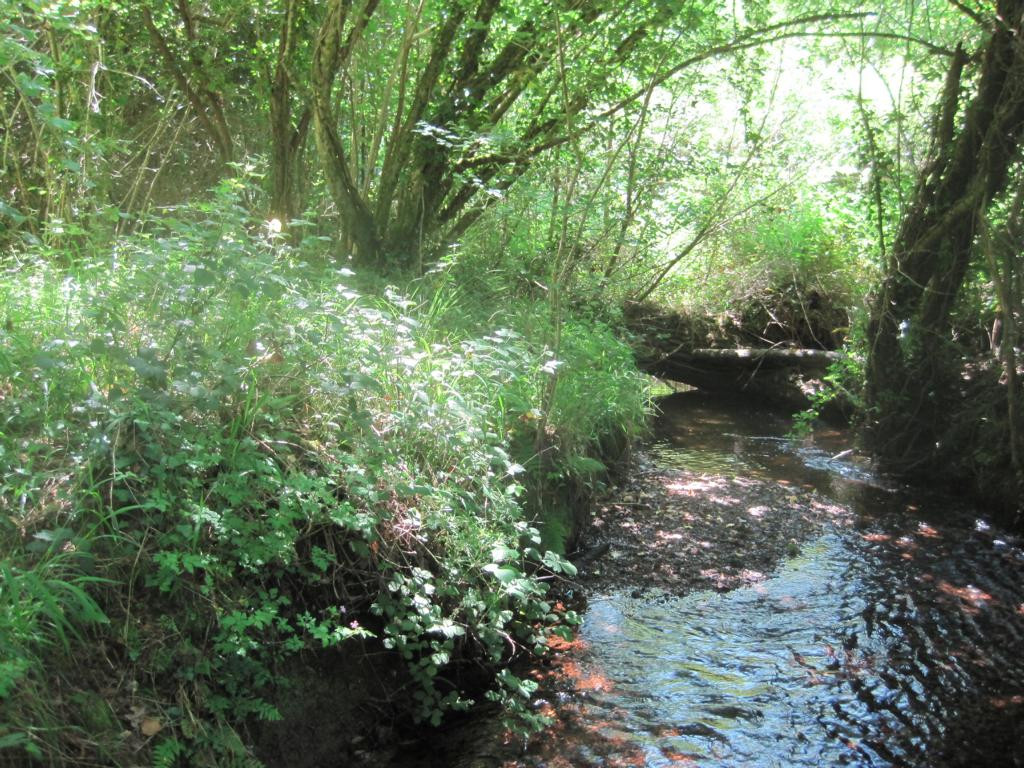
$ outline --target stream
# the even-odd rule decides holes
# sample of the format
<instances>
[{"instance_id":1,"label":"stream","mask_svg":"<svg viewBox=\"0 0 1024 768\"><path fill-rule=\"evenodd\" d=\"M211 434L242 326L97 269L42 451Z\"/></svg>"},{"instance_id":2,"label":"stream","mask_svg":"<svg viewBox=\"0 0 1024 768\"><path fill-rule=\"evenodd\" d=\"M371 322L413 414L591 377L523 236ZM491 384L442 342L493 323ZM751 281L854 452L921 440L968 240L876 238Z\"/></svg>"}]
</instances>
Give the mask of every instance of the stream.
<instances>
[{"instance_id":1,"label":"stream","mask_svg":"<svg viewBox=\"0 0 1024 768\"><path fill-rule=\"evenodd\" d=\"M646 451L646 464L621 499L598 514L596 533L611 546L580 578L589 596L578 638L551 668L541 669L538 707L554 720L551 727L524 746L491 735L455 739L460 756L435 763L509 768L562 768L567 766L1024 766L1024 551L1021 540L986 523L983 512L921 489L898 488L873 474L866 462L850 450L850 435L827 428L802 441L787 439L788 418L690 393L663 400L656 438ZM629 549L623 537L639 526L638 538L692 548L707 579L698 585L668 576L637 582L616 564L651 557L644 570L660 574L657 555ZM708 547L728 548L692 530L701 523L718 525L746 547L747 555L705 555ZM661 487L644 520L629 520L649 488ZM813 520L791 510L829 510Z\"/></svg>"}]
</instances>

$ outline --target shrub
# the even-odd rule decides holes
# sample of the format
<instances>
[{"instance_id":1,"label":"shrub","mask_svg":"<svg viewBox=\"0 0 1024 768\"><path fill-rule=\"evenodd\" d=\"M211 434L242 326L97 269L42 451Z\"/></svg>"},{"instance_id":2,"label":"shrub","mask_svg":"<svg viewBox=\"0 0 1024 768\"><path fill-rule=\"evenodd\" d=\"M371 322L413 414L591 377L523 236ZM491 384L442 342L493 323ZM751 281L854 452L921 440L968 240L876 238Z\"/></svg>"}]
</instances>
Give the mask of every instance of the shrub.
<instances>
[{"instance_id":1,"label":"shrub","mask_svg":"<svg viewBox=\"0 0 1024 768\"><path fill-rule=\"evenodd\" d=\"M12 265L0 290L8 313L0 362L0 470L5 580L0 597L0 637L15 651L0 669L0 745L57 760L72 748L118 764L150 750L155 764L223 765L252 763L242 723L279 717L267 694L286 658L369 638L401 656L412 684L413 715L431 722L470 703L457 671L467 660L496 672L521 649L543 651L546 636L575 618L552 607L539 572L572 574L571 564L544 550L525 504L526 489L593 474L603 438L633 435L643 414L644 389L627 353L606 331L570 326L561 369L562 386L547 418L558 454L541 475L526 446L552 366L543 344L529 338L531 312L519 313L523 332L461 317L458 302L415 302L394 294L361 296L349 271L313 268L237 204L237 187L225 183L212 202L181 210L118 242L106 259L80 263L69 273L30 262ZM524 705L532 686L504 669L490 694L528 724L535 719ZM45 706L47 688L57 684L77 694ZM73 650L77 664L54 663L57 655ZM88 723L100 698L105 722Z\"/></svg>"}]
</instances>

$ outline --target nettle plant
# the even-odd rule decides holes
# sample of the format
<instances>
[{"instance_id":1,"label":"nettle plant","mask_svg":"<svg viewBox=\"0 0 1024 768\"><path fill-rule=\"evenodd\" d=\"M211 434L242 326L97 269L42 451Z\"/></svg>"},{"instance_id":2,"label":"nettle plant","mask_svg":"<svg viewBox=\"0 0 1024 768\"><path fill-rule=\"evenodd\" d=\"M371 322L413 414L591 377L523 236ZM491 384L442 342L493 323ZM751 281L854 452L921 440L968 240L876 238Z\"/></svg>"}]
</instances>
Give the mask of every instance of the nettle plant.
<instances>
[{"instance_id":1,"label":"nettle plant","mask_svg":"<svg viewBox=\"0 0 1024 768\"><path fill-rule=\"evenodd\" d=\"M4 285L11 349L0 361L2 386L19 397L0 399L5 454L16 459L0 478L6 492L18 487L20 529L7 544L23 569L39 562L20 542L61 534L98 578L87 585L97 608L86 628L115 663L129 665L123 684L146 692L158 763L216 764L249 759L236 727L246 719L279 717L266 695L282 660L299 653L372 637L400 653L412 678L415 716L437 724L445 711L469 706L453 671L467 659L496 671L521 649L543 652L547 633L564 632L575 616L553 609L538 573L573 574L571 563L538 549L539 536L523 515L523 469L506 449L540 403L546 375L534 345L510 330L459 339L445 338L417 318L417 308L397 295L367 299L352 289L349 271L313 271L237 203L236 190L226 182L212 204L190 207L115 245L112 260L79 266L74 279L43 267ZM540 723L525 705L533 686L505 670L490 693L528 728ZM0 707L18 707L9 689L2 689Z\"/></svg>"}]
</instances>

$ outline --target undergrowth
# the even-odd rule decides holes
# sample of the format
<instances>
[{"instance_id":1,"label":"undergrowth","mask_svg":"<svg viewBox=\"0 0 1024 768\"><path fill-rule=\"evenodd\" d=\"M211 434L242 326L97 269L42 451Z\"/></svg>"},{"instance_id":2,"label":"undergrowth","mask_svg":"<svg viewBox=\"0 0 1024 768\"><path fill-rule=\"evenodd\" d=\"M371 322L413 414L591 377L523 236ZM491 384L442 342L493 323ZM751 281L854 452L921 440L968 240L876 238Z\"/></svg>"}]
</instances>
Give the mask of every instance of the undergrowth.
<instances>
[{"instance_id":1,"label":"undergrowth","mask_svg":"<svg viewBox=\"0 0 1024 768\"><path fill-rule=\"evenodd\" d=\"M362 295L348 269L311 268L308 253L269 233L238 204L237 188L225 183L212 202L174 211L95 259L61 271L30 254L8 263L0 289L0 545L0 762L32 759L51 764L255 765L245 724L279 717L269 694L286 659L309 652L366 642L391 649L405 664L412 715L436 724L446 711L470 706L470 692L458 683L460 664L491 669L489 692L526 730L540 723L527 704L533 685L503 667L519 651L543 652L550 632L565 633L576 618L548 598L548 583L574 569L559 553L542 549L537 524L550 489L597 483L612 445L622 448L642 426L646 394L628 353L604 327L566 319L557 360L545 344L549 319L542 308L526 304L495 313L482 296L471 300L440 281L405 298L398 294ZM541 412L551 376L560 376L556 398Z\"/></svg>"}]
</instances>

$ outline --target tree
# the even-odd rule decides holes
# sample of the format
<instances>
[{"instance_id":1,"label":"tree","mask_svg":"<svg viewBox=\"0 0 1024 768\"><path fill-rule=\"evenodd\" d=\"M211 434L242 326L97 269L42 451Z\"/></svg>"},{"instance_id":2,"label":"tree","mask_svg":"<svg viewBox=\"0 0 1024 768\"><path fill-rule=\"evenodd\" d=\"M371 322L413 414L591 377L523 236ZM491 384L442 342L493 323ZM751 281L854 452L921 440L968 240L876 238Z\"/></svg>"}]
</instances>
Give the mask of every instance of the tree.
<instances>
[{"instance_id":1,"label":"tree","mask_svg":"<svg viewBox=\"0 0 1024 768\"><path fill-rule=\"evenodd\" d=\"M1023 0L999 0L993 15L986 17L971 12L989 33L978 55L969 56L961 46L950 64L934 125L930 163L921 172L911 207L902 222L889 256L885 277L874 299L868 337L870 346L867 368L866 395L870 410L868 432L872 446L893 469L908 471L924 463L934 448L944 419L943 404L960 371L948 358L950 316L973 259L980 258L976 244L979 227L990 204L1004 190L1011 167L1017 162L1024 126L1024 48L1021 44ZM962 111L965 75L976 65L977 79L973 94Z\"/></svg>"},{"instance_id":2,"label":"tree","mask_svg":"<svg viewBox=\"0 0 1024 768\"><path fill-rule=\"evenodd\" d=\"M638 48L676 15L670 4L660 3L504 3L499 0L438 3L382 3L377 0L331 0L314 49L312 80L314 126L323 170L346 231L362 260L409 264L457 237L527 169L537 155L568 140L566 126L602 94L608 94L628 79L622 65L638 57ZM553 63L558 50L579 64L567 78ZM338 80L349 95L344 116L336 107Z\"/></svg>"},{"instance_id":3,"label":"tree","mask_svg":"<svg viewBox=\"0 0 1024 768\"><path fill-rule=\"evenodd\" d=\"M745 11L757 23L746 23L716 6L622 0L548 2L488 0L449 0L430 4L424 0L330 0L314 48L311 85L314 131L326 182L358 259L400 267L430 261L461 235L545 153L603 124L609 117L642 109L645 95L681 71L733 51L750 49L787 36L805 35L824 22L862 18L861 13L809 14L770 24L765 9L753 3Z\"/></svg>"},{"instance_id":4,"label":"tree","mask_svg":"<svg viewBox=\"0 0 1024 768\"><path fill-rule=\"evenodd\" d=\"M298 212L299 206L296 191L299 156L308 135L312 114L311 106L296 99L293 71L306 62L298 58L296 51L301 45L302 21L306 4L300 0L285 0L280 26L277 50L272 73L265 75L269 83L269 115L271 146L270 168L271 184L270 215L283 222L290 221ZM299 116L297 120L293 119L297 100Z\"/></svg>"},{"instance_id":5,"label":"tree","mask_svg":"<svg viewBox=\"0 0 1024 768\"><path fill-rule=\"evenodd\" d=\"M200 36L201 19L187 0L178 0L171 13L173 17L156 22L149 7L143 7L141 16L155 51L212 141L222 162L232 162L235 154L235 141L226 114L225 95L212 79L223 74L223 70L212 65L209 42ZM180 39L177 51L168 31L168 27L175 27Z\"/></svg>"}]
</instances>

